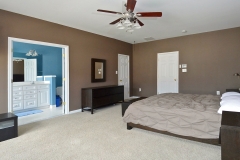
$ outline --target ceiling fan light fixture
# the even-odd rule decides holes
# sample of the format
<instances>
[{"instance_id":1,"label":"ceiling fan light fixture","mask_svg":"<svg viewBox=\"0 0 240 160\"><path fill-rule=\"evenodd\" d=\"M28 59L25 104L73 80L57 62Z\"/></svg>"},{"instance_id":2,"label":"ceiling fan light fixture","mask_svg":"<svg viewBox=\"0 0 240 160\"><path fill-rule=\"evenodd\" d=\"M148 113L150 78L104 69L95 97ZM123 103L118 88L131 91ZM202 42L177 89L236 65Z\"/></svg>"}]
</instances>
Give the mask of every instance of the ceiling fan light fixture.
<instances>
[{"instance_id":1,"label":"ceiling fan light fixture","mask_svg":"<svg viewBox=\"0 0 240 160\"><path fill-rule=\"evenodd\" d=\"M131 26L132 24L127 18L123 23L123 25L127 26Z\"/></svg>"},{"instance_id":2,"label":"ceiling fan light fixture","mask_svg":"<svg viewBox=\"0 0 240 160\"><path fill-rule=\"evenodd\" d=\"M121 21L120 23L118 23L116 27L119 29L123 29L126 28L122 25Z\"/></svg>"},{"instance_id":3,"label":"ceiling fan light fixture","mask_svg":"<svg viewBox=\"0 0 240 160\"><path fill-rule=\"evenodd\" d=\"M134 31L132 28L129 28L125 31L131 33Z\"/></svg>"},{"instance_id":4,"label":"ceiling fan light fixture","mask_svg":"<svg viewBox=\"0 0 240 160\"><path fill-rule=\"evenodd\" d=\"M133 28L138 29L142 28L141 27L137 21L135 24L134 22Z\"/></svg>"}]
</instances>

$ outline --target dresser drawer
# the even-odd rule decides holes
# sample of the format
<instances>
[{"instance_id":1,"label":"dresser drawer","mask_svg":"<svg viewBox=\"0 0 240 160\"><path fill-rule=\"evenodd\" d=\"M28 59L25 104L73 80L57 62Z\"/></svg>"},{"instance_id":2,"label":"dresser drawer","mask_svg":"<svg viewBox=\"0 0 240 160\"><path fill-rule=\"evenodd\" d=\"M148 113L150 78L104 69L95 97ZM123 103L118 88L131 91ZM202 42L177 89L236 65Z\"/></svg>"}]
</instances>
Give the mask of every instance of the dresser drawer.
<instances>
[{"instance_id":1,"label":"dresser drawer","mask_svg":"<svg viewBox=\"0 0 240 160\"><path fill-rule=\"evenodd\" d=\"M30 99L28 100L24 100L24 109L30 108L34 108L37 107L37 99Z\"/></svg>"},{"instance_id":2,"label":"dresser drawer","mask_svg":"<svg viewBox=\"0 0 240 160\"><path fill-rule=\"evenodd\" d=\"M38 85L38 89L49 89L49 85Z\"/></svg>"},{"instance_id":3,"label":"dresser drawer","mask_svg":"<svg viewBox=\"0 0 240 160\"><path fill-rule=\"evenodd\" d=\"M103 97L107 95L107 89L103 88L99 89L92 90L92 97L96 98L100 97Z\"/></svg>"},{"instance_id":4,"label":"dresser drawer","mask_svg":"<svg viewBox=\"0 0 240 160\"><path fill-rule=\"evenodd\" d=\"M21 91L22 90L22 86L15 86L14 88L13 86L13 91Z\"/></svg>"},{"instance_id":5,"label":"dresser drawer","mask_svg":"<svg viewBox=\"0 0 240 160\"><path fill-rule=\"evenodd\" d=\"M23 109L23 101L13 101L12 107L13 109L13 111L19 110Z\"/></svg>"},{"instance_id":6,"label":"dresser drawer","mask_svg":"<svg viewBox=\"0 0 240 160\"><path fill-rule=\"evenodd\" d=\"M36 94L37 92L37 90L26 90L28 91L23 91L24 93L24 95L29 94Z\"/></svg>"},{"instance_id":7,"label":"dresser drawer","mask_svg":"<svg viewBox=\"0 0 240 160\"><path fill-rule=\"evenodd\" d=\"M23 90L32 90L37 89L37 86L35 85L31 85L29 86L23 86Z\"/></svg>"},{"instance_id":8,"label":"dresser drawer","mask_svg":"<svg viewBox=\"0 0 240 160\"><path fill-rule=\"evenodd\" d=\"M23 98L23 96L21 95L19 96L13 96L13 101L20 100L24 99Z\"/></svg>"},{"instance_id":9,"label":"dresser drawer","mask_svg":"<svg viewBox=\"0 0 240 160\"><path fill-rule=\"evenodd\" d=\"M29 95L24 95L24 99L36 99L37 98L37 94L27 94Z\"/></svg>"},{"instance_id":10,"label":"dresser drawer","mask_svg":"<svg viewBox=\"0 0 240 160\"><path fill-rule=\"evenodd\" d=\"M21 91L13 91L13 98L15 96L19 96L23 94L23 92Z\"/></svg>"}]
</instances>

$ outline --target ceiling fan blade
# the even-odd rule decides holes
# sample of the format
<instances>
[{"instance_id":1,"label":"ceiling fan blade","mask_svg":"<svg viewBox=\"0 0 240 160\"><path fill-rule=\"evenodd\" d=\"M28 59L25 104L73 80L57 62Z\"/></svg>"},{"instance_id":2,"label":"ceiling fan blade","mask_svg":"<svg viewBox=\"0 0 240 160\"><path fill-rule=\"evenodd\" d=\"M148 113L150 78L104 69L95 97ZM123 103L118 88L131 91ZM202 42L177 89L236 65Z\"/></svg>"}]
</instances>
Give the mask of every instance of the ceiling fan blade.
<instances>
[{"instance_id":1,"label":"ceiling fan blade","mask_svg":"<svg viewBox=\"0 0 240 160\"><path fill-rule=\"evenodd\" d=\"M140 26L141 26L145 25L138 19L136 19Z\"/></svg>"},{"instance_id":2,"label":"ceiling fan blade","mask_svg":"<svg viewBox=\"0 0 240 160\"><path fill-rule=\"evenodd\" d=\"M136 14L138 17L162 17L162 12L140 12Z\"/></svg>"},{"instance_id":3,"label":"ceiling fan blade","mask_svg":"<svg viewBox=\"0 0 240 160\"><path fill-rule=\"evenodd\" d=\"M128 0L127 3L127 11L132 12L133 12L134 9L137 1L135 0Z\"/></svg>"},{"instance_id":4,"label":"ceiling fan blade","mask_svg":"<svg viewBox=\"0 0 240 160\"><path fill-rule=\"evenodd\" d=\"M103 12L117 14L123 14L120 12L111 11L99 9L96 11L101 12Z\"/></svg>"},{"instance_id":5,"label":"ceiling fan blade","mask_svg":"<svg viewBox=\"0 0 240 160\"><path fill-rule=\"evenodd\" d=\"M111 24L113 25L114 24L118 23L121 19L121 18L118 19L110 23Z\"/></svg>"}]
</instances>

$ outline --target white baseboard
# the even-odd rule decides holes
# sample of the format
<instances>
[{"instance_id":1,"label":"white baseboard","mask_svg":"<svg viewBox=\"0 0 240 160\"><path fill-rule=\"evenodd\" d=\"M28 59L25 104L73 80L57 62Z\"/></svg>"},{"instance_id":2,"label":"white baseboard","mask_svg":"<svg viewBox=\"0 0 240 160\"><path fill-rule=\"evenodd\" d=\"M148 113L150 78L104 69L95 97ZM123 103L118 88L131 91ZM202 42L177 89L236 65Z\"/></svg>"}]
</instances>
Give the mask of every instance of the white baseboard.
<instances>
[{"instance_id":1,"label":"white baseboard","mask_svg":"<svg viewBox=\"0 0 240 160\"><path fill-rule=\"evenodd\" d=\"M56 108L56 105L50 105L51 110L52 108Z\"/></svg>"},{"instance_id":2,"label":"white baseboard","mask_svg":"<svg viewBox=\"0 0 240 160\"><path fill-rule=\"evenodd\" d=\"M82 110L83 109L79 109L71 111L70 110L69 114L78 113L76 112L81 112Z\"/></svg>"}]
</instances>

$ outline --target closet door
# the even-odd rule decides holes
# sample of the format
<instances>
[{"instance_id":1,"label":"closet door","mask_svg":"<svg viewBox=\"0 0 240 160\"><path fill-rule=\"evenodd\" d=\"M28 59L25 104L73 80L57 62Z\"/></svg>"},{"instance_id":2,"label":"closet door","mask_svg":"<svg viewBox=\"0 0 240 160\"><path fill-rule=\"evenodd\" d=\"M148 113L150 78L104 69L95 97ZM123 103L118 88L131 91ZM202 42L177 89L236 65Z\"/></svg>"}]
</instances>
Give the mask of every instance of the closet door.
<instances>
[{"instance_id":1,"label":"closet door","mask_svg":"<svg viewBox=\"0 0 240 160\"><path fill-rule=\"evenodd\" d=\"M158 94L165 93L177 93L179 92L178 85L178 74L179 53L177 52L169 52L165 53L159 53L158 56L158 60L157 65L158 63L157 74L157 92Z\"/></svg>"}]
</instances>

